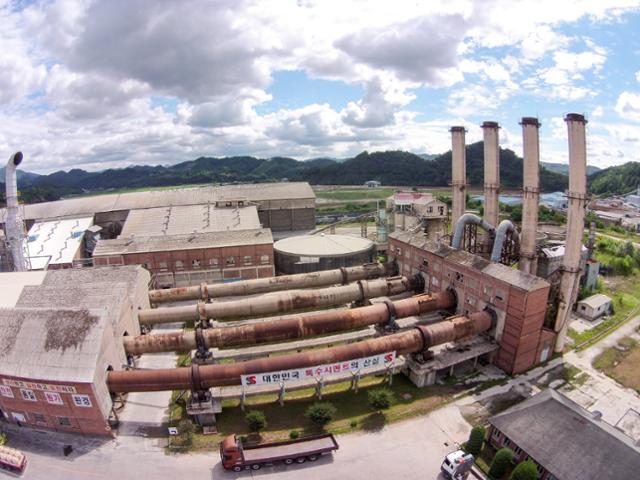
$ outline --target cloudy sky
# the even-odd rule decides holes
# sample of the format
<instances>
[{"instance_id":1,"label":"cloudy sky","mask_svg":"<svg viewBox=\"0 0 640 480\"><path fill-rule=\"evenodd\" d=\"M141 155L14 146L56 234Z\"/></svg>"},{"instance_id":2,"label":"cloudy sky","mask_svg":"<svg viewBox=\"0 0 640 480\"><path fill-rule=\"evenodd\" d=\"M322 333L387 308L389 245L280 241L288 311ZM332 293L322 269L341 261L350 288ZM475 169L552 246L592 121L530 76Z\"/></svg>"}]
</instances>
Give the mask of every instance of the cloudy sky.
<instances>
[{"instance_id":1,"label":"cloudy sky","mask_svg":"<svg viewBox=\"0 0 640 480\"><path fill-rule=\"evenodd\" d=\"M337 0L199 0L195 1L133 0L54 0L43 2L0 0L0 149L7 159L18 148L25 153L24 169L40 172L74 168L93 170L137 164L170 164L202 156L251 155L267 158L278 155L304 159L322 156L345 157L367 150L403 149L417 153L440 153L450 148L449 126L462 124L468 128L468 143L481 139L481 121L494 120L501 124L501 144L521 153L520 117L537 115L541 121L541 154L543 160L567 163L564 113L584 113L588 118L589 163L602 167L640 159L640 0L413 0Z\"/></svg>"}]
</instances>

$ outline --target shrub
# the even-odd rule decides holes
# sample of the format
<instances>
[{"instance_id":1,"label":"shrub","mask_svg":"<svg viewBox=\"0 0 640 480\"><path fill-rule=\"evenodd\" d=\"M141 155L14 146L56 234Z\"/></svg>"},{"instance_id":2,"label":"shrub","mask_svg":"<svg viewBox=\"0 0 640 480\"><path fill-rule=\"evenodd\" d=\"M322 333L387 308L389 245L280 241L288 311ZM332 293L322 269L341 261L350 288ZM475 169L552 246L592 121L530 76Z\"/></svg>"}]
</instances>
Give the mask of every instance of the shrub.
<instances>
[{"instance_id":1,"label":"shrub","mask_svg":"<svg viewBox=\"0 0 640 480\"><path fill-rule=\"evenodd\" d=\"M7 439L6 434L2 432L0 432L0 446L4 445L6 443Z\"/></svg>"},{"instance_id":2,"label":"shrub","mask_svg":"<svg viewBox=\"0 0 640 480\"><path fill-rule=\"evenodd\" d=\"M513 451L508 448L502 448L498 450L491 463L489 474L490 477L498 479L502 477L506 472L511 465L513 458Z\"/></svg>"},{"instance_id":3,"label":"shrub","mask_svg":"<svg viewBox=\"0 0 640 480\"><path fill-rule=\"evenodd\" d=\"M195 430L193 423L190 419L184 419L179 422L177 427L179 433L182 437L186 445L191 445L193 438L193 434Z\"/></svg>"},{"instance_id":4,"label":"shrub","mask_svg":"<svg viewBox=\"0 0 640 480\"><path fill-rule=\"evenodd\" d=\"M355 420L351 420L350 425L351 428L356 428L358 424L357 420L353 419Z\"/></svg>"},{"instance_id":5,"label":"shrub","mask_svg":"<svg viewBox=\"0 0 640 480\"><path fill-rule=\"evenodd\" d=\"M485 427L479 425L472 428L470 433L468 442L466 444L466 451L476 456L479 454L482 448L486 434Z\"/></svg>"},{"instance_id":6,"label":"shrub","mask_svg":"<svg viewBox=\"0 0 640 480\"><path fill-rule=\"evenodd\" d=\"M322 427L331 421L334 417L336 413L336 408L333 404L326 402L316 402L306 409L305 415L315 424Z\"/></svg>"},{"instance_id":7,"label":"shrub","mask_svg":"<svg viewBox=\"0 0 640 480\"><path fill-rule=\"evenodd\" d=\"M289 435L290 439L294 439L294 440L298 438L299 436L299 432L295 430L292 430Z\"/></svg>"},{"instance_id":8,"label":"shrub","mask_svg":"<svg viewBox=\"0 0 640 480\"><path fill-rule=\"evenodd\" d=\"M266 417L262 411L254 410L247 413L245 417L245 421L246 421L250 431L257 433L266 428L267 424Z\"/></svg>"},{"instance_id":9,"label":"shrub","mask_svg":"<svg viewBox=\"0 0 640 480\"><path fill-rule=\"evenodd\" d=\"M393 403L395 399L394 393L390 390L386 388L378 388L368 392L368 404L370 408L378 412L388 409Z\"/></svg>"},{"instance_id":10,"label":"shrub","mask_svg":"<svg viewBox=\"0 0 640 480\"><path fill-rule=\"evenodd\" d=\"M517 465L509 478L511 480L536 480L538 477L537 470L535 465L532 461L528 460Z\"/></svg>"}]
</instances>

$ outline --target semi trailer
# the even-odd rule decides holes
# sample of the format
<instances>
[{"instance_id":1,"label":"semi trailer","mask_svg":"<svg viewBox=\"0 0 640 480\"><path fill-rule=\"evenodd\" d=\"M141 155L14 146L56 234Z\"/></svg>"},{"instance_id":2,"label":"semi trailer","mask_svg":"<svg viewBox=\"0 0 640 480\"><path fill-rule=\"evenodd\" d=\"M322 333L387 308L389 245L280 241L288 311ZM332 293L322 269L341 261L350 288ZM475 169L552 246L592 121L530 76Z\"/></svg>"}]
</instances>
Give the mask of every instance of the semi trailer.
<instances>
[{"instance_id":1,"label":"semi trailer","mask_svg":"<svg viewBox=\"0 0 640 480\"><path fill-rule=\"evenodd\" d=\"M289 465L295 463L301 464L307 461L315 461L322 455L328 454L339 448L337 441L332 434L323 434L292 440L252 445L246 445L234 435L227 436L220 444L220 453L222 464L225 469L237 472L247 469L258 470L263 466L279 462Z\"/></svg>"}]
</instances>

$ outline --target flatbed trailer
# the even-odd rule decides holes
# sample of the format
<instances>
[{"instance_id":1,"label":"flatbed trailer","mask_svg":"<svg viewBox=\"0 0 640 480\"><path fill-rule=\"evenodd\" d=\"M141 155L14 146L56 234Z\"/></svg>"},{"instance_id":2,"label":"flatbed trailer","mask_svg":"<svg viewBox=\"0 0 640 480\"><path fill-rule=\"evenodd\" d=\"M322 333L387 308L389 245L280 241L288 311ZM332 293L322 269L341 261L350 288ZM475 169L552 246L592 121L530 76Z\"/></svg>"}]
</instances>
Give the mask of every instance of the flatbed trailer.
<instances>
[{"instance_id":1,"label":"flatbed trailer","mask_svg":"<svg viewBox=\"0 0 640 480\"><path fill-rule=\"evenodd\" d=\"M332 434L324 434L285 441L253 445L245 445L233 435L228 436L220 443L220 454L224 468L238 472L247 469L257 470L266 465L281 461L286 464L299 463L316 460L322 455L330 453L339 448L337 441Z\"/></svg>"}]
</instances>

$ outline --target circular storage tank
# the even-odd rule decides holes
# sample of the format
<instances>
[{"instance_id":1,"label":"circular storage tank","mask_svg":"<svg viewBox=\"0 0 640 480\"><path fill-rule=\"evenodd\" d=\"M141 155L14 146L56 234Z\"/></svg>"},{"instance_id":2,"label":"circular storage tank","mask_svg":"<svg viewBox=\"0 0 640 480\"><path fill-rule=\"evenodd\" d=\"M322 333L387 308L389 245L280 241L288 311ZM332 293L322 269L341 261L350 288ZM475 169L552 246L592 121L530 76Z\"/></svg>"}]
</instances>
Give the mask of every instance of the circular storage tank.
<instances>
[{"instance_id":1,"label":"circular storage tank","mask_svg":"<svg viewBox=\"0 0 640 480\"><path fill-rule=\"evenodd\" d=\"M376 247L374 243L367 239L343 235L331 235L319 234L291 237L277 241L274 245L274 254L276 270L279 274L286 274L305 273L323 270L328 270L343 267L360 265L373 261L376 253Z\"/></svg>"}]
</instances>

